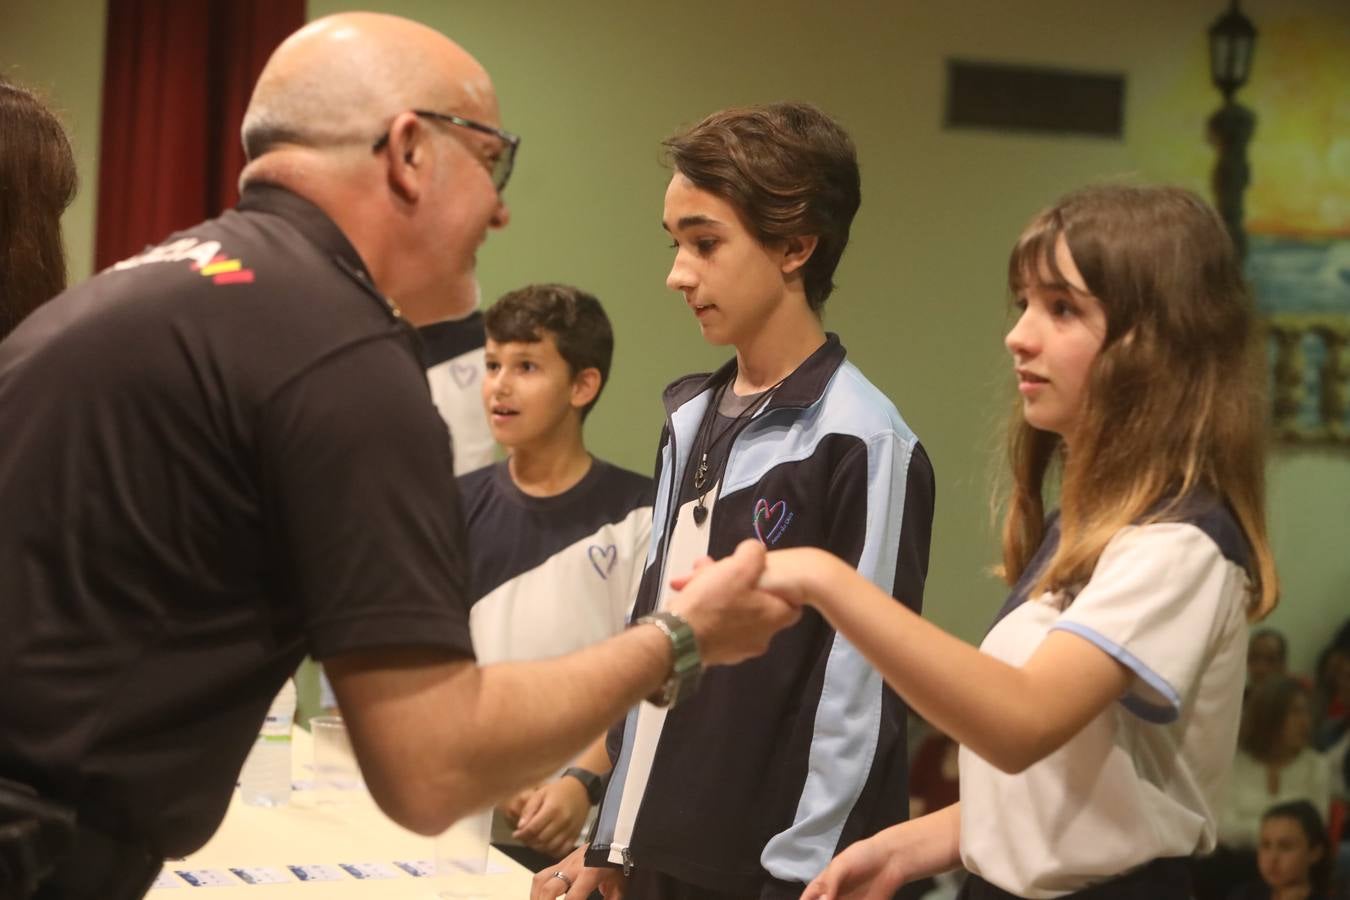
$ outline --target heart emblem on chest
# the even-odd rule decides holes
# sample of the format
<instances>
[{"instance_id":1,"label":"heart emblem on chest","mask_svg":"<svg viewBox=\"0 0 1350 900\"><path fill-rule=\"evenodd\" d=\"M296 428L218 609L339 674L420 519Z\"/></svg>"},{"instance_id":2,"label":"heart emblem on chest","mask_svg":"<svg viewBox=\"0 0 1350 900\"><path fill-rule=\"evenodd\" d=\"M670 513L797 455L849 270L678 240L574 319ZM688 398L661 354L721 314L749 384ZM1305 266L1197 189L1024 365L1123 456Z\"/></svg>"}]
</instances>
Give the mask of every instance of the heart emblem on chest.
<instances>
[{"instance_id":1,"label":"heart emblem on chest","mask_svg":"<svg viewBox=\"0 0 1350 900\"><path fill-rule=\"evenodd\" d=\"M762 498L756 501L753 514L753 526L756 535L761 542L767 545L775 544L781 537L793 517L784 500L779 500L772 504Z\"/></svg>"},{"instance_id":2,"label":"heart emblem on chest","mask_svg":"<svg viewBox=\"0 0 1350 900\"><path fill-rule=\"evenodd\" d=\"M478 367L470 363L465 363L453 362L451 365L451 374L456 384L462 388L466 388L472 385L477 381L478 375Z\"/></svg>"},{"instance_id":3,"label":"heart emblem on chest","mask_svg":"<svg viewBox=\"0 0 1350 900\"><path fill-rule=\"evenodd\" d=\"M589 560L597 572L602 578L607 579L617 562L617 547L613 544L604 546L596 545L590 545L588 549Z\"/></svg>"}]
</instances>

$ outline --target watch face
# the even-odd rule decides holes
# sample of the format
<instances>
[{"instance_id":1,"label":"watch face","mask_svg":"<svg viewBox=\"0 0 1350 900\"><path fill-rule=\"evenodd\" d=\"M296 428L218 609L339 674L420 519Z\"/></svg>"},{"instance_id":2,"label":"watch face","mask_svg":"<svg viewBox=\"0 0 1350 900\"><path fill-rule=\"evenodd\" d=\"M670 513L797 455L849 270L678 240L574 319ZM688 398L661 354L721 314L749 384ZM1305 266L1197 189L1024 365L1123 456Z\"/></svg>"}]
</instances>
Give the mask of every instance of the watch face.
<instances>
[{"instance_id":1,"label":"watch face","mask_svg":"<svg viewBox=\"0 0 1350 900\"><path fill-rule=\"evenodd\" d=\"M648 698L648 702L659 707L672 707L693 694L701 678L703 668L698 650L697 641L691 627L682 617L667 611L660 611L640 618L636 624L654 624L663 631L671 643L673 655L672 668L669 676L656 693Z\"/></svg>"}]
</instances>

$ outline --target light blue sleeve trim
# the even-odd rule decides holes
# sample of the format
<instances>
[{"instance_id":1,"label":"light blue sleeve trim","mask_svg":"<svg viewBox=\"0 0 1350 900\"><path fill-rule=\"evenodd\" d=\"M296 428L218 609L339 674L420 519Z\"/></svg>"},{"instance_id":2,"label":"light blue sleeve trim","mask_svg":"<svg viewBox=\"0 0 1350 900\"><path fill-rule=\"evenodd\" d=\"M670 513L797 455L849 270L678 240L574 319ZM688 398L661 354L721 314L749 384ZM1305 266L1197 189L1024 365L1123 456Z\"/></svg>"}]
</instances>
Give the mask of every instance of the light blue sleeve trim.
<instances>
[{"instance_id":1,"label":"light blue sleeve trim","mask_svg":"<svg viewBox=\"0 0 1350 900\"><path fill-rule=\"evenodd\" d=\"M1169 724L1178 718L1182 699L1174 688L1161 676L1122 646L1108 639L1094 630L1076 622L1060 622L1053 624L1050 630L1063 630L1076 635L1090 642L1135 673L1145 684L1168 701L1168 707L1152 704L1135 694L1128 692L1120 698L1121 705L1138 717L1153 724Z\"/></svg>"},{"instance_id":2,"label":"light blue sleeve trim","mask_svg":"<svg viewBox=\"0 0 1350 900\"><path fill-rule=\"evenodd\" d=\"M842 636L836 634L828 659L809 752L807 775L792 824L769 840L761 854L761 864L770 875L783 880L809 882L825 868L833 856L847 820L872 773L879 740L883 701L883 681L877 670ZM889 431L867 442L867 489L866 530L857 570L889 595L894 588L908 475L914 444Z\"/></svg>"}]
</instances>

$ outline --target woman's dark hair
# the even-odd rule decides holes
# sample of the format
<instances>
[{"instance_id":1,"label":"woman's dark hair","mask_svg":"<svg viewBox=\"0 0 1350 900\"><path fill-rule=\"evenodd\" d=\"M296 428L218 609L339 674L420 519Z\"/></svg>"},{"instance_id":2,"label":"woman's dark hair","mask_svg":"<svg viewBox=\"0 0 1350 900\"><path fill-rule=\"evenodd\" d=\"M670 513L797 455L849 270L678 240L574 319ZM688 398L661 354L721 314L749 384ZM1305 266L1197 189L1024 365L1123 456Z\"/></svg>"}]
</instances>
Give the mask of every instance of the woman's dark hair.
<instances>
[{"instance_id":1,"label":"woman's dark hair","mask_svg":"<svg viewBox=\"0 0 1350 900\"><path fill-rule=\"evenodd\" d=\"M1275 818L1285 818L1297 822L1304 834L1310 848L1321 846L1323 855L1309 868L1310 897L1323 897L1328 894L1333 865L1333 849L1330 845L1328 835L1320 813L1308 800L1297 800L1274 805L1267 809L1262 816L1262 822Z\"/></svg>"},{"instance_id":2,"label":"woman's dark hair","mask_svg":"<svg viewBox=\"0 0 1350 900\"><path fill-rule=\"evenodd\" d=\"M1296 696L1308 697L1307 687L1293 677L1281 676L1267 679L1253 688L1245 704L1241 733L1239 740L1241 749L1257 760L1263 762L1272 761L1283 735L1285 724Z\"/></svg>"},{"instance_id":3,"label":"woman's dark hair","mask_svg":"<svg viewBox=\"0 0 1350 900\"><path fill-rule=\"evenodd\" d=\"M77 176L72 149L63 127L52 112L32 92L0 78L0 338L4 337L37 306L64 290L66 283L66 264L59 219L76 194Z\"/></svg>"}]
</instances>

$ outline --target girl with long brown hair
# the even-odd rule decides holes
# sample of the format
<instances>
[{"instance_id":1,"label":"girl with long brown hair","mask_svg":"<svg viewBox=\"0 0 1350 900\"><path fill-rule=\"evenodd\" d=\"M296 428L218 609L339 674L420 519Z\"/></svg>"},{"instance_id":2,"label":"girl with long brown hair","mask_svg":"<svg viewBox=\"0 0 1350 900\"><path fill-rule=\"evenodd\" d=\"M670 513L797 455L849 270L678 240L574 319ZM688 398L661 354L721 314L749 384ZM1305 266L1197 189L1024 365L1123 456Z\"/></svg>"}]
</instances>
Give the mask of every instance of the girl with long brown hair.
<instances>
[{"instance_id":1,"label":"girl with long brown hair","mask_svg":"<svg viewBox=\"0 0 1350 900\"><path fill-rule=\"evenodd\" d=\"M0 77L0 339L5 336L36 307L62 291L66 284L66 266L59 219L75 195L77 180L73 154L65 132L57 118L33 93Z\"/></svg>"},{"instance_id":2,"label":"girl with long brown hair","mask_svg":"<svg viewBox=\"0 0 1350 900\"><path fill-rule=\"evenodd\" d=\"M1068 896L1178 898L1189 896L1185 858L1214 848L1218 805L1237 739L1244 678L1247 623L1274 607L1277 585L1264 522L1263 383L1255 320L1230 240L1219 217L1194 194L1170 187L1096 186L1070 194L1031 220L1012 251L1009 272L1017 318L1006 338L1020 395L1010 433L1011 478L1003 532L1003 575L1013 590L978 651L894 603L837 559L815 548L770 553L765 587L816 608L871 661L914 709L960 743L960 801L846 848L808 889L804 897L890 897L899 884L962 864L971 874L962 891L967 898Z\"/></svg>"}]
</instances>

